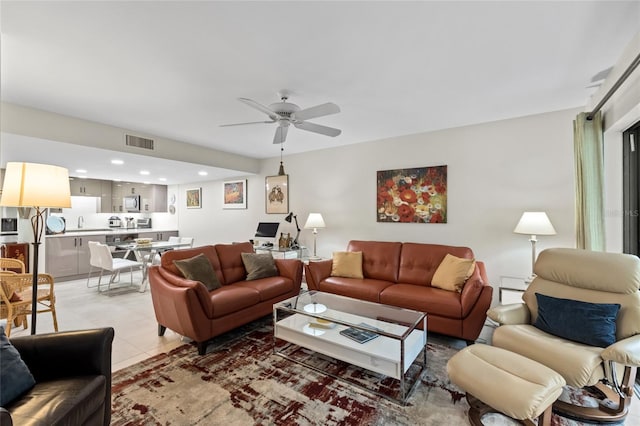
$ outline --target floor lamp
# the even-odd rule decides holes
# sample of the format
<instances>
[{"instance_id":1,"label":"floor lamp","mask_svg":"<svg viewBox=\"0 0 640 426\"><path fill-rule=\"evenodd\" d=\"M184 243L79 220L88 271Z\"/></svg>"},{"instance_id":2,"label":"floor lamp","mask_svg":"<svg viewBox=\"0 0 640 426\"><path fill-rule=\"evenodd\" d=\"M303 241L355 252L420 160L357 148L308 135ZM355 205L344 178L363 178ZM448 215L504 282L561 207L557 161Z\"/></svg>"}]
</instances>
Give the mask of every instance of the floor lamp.
<instances>
[{"instance_id":1,"label":"floor lamp","mask_svg":"<svg viewBox=\"0 0 640 426\"><path fill-rule=\"evenodd\" d=\"M38 255L44 227L44 221L43 214L45 209L49 207L60 208L67 208L71 207L70 189L68 173L67 169L57 166L33 163L8 162L6 166L2 195L0 199L0 206L35 208L36 212L31 218L31 223L33 234L33 262L32 273L33 277L32 292L31 325L31 333L33 336L36 332L37 300L38 266Z\"/></svg>"},{"instance_id":2,"label":"floor lamp","mask_svg":"<svg viewBox=\"0 0 640 426\"><path fill-rule=\"evenodd\" d=\"M537 240L536 235L554 235L557 233L545 212L524 212L513 232L520 234L526 234L530 235L530 240L532 247L532 259L531 276L524 281L529 284L535 277L534 268L536 257L536 244Z\"/></svg>"},{"instance_id":3,"label":"floor lamp","mask_svg":"<svg viewBox=\"0 0 640 426\"><path fill-rule=\"evenodd\" d=\"M316 260L321 259L317 255L316 248L316 244L317 228L323 228L326 226L321 214L319 213L310 213L305 224L304 229L313 229L314 241L313 256L308 259L312 260Z\"/></svg>"}]
</instances>

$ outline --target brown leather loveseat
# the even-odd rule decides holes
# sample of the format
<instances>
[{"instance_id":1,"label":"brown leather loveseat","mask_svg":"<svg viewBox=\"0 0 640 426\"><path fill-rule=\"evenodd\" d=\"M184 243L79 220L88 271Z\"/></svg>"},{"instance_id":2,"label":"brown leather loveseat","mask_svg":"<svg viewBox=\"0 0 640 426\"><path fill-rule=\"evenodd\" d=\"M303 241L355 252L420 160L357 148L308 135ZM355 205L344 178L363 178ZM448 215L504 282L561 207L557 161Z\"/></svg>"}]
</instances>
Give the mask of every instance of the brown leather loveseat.
<instances>
[{"instance_id":1,"label":"brown leather loveseat","mask_svg":"<svg viewBox=\"0 0 640 426\"><path fill-rule=\"evenodd\" d=\"M247 243L210 245L190 249L169 251L162 255L160 264L149 268L149 280L159 335L163 335L166 327L195 341L201 355L205 353L208 340L223 333L271 313L273 304L299 294L302 280L302 262L296 259L274 259L279 275L247 281L247 273L242 258L242 253L254 253L252 243ZM200 282L184 278L173 261L192 258L202 253L209 260L222 287L210 291Z\"/></svg>"},{"instance_id":2,"label":"brown leather loveseat","mask_svg":"<svg viewBox=\"0 0 640 426\"><path fill-rule=\"evenodd\" d=\"M347 278L339 276L332 276L332 260L312 262L305 266L306 280L309 290L317 290L428 313L427 330L460 338L470 343L477 339L486 319L486 313L491 303L493 289L488 283L483 262L476 262L476 268L469 277L460 292L445 290L431 286L432 277L447 254L466 259L473 259L474 255L471 248L431 244L369 241L350 241L347 248L348 252L362 252L362 268L363 278Z\"/></svg>"}]
</instances>

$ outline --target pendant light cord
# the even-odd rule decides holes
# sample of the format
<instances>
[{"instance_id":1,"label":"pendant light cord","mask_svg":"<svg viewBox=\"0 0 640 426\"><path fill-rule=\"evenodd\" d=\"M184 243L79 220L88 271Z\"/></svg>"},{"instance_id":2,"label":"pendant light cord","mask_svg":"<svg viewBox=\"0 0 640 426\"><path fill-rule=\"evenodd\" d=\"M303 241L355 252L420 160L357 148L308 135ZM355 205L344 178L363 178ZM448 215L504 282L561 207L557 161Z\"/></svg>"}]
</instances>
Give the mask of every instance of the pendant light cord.
<instances>
[{"instance_id":1,"label":"pendant light cord","mask_svg":"<svg viewBox=\"0 0 640 426\"><path fill-rule=\"evenodd\" d=\"M283 157L284 143L281 143L281 158L280 165L278 173L279 176L282 176L286 174L284 170L283 161Z\"/></svg>"}]
</instances>

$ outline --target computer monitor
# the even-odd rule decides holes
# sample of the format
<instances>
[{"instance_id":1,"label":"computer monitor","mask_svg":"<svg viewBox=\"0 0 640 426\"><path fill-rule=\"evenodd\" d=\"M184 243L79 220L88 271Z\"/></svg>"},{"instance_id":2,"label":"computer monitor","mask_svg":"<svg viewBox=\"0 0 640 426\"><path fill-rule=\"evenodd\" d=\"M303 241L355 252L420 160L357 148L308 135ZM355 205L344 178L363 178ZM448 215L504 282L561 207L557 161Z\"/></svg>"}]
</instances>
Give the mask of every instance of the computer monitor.
<instances>
[{"instance_id":1,"label":"computer monitor","mask_svg":"<svg viewBox=\"0 0 640 426\"><path fill-rule=\"evenodd\" d=\"M279 225L279 222L260 222L256 231L255 237L270 238L276 238L278 229Z\"/></svg>"}]
</instances>

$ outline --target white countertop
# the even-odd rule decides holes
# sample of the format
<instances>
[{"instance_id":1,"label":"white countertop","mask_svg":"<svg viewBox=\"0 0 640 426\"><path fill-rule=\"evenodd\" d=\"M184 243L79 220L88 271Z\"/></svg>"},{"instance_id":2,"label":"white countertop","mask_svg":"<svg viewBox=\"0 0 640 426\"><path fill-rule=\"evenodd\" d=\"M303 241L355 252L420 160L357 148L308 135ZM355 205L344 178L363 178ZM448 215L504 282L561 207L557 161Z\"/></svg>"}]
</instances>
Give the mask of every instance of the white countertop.
<instances>
[{"instance_id":1,"label":"white countertop","mask_svg":"<svg viewBox=\"0 0 640 426\"><path fill-rule=\"evenodd\" d=\"M147 228L107 228L95 229L88 228L84 229L71 229L67 230L63 233L57 234L46 235L46 238L67 237L71 237L93 235L107 235L116 234L120 235L125 234L153 233L158 232L170 232L177 231L177 229Z\"/></svg>"}]
</instances>

